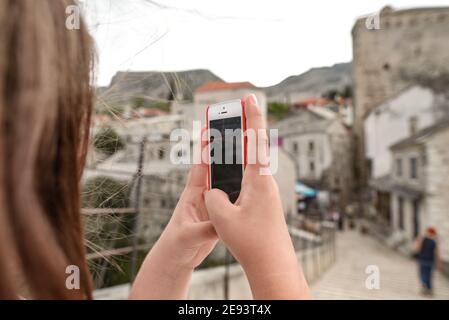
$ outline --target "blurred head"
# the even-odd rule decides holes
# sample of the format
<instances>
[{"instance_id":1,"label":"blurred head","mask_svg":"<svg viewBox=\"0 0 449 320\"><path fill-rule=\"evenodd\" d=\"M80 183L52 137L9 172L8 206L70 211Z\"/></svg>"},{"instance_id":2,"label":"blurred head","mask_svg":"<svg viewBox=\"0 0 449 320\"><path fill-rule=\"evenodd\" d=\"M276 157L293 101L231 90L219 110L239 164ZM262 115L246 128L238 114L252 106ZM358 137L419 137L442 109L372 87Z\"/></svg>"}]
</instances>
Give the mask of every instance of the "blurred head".
<instances>
[{"instance_id":1,"label":"blurred head","mask_svg":"<svg viewBox=\"0 0 449 320\"><path fill-rule=\"evenodd\" d=\"M88 139L92 100L91 74L93 57L92 42L83 23L80 30L69 30L65 27L66 7L75 4L70 0L1 0L0 5L0 258L0 298L17 298L21 296L32 298L91 298L91 281L86 262L80 211L80 187L79 180L83 169ZM77 265L80 271L80 290L70 290L66 288L66 269L68 265Z\"/></svg>"},{"instance_id":2,"label":"blurred head","mask_svg":"<svg viewBox=\"0 0 449 320\"><path fill-rule=\"evenodd\" d=\"M437 232L435 228L433 227L428 227L426 231L427 235L432 236L430 237L435 237L437 234Z\"/></svg>"}]
</instances>

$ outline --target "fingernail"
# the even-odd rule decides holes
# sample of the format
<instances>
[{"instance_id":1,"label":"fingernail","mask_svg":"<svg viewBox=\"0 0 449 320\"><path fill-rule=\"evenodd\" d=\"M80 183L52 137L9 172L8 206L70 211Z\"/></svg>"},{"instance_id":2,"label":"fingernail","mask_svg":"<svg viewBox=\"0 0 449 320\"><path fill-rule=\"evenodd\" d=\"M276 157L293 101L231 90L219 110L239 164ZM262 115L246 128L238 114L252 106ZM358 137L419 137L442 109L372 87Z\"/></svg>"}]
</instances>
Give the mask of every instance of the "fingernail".
<instances>
[{"instance_id":1,"label":"fingernail","mask_svg":"<svg viewBox=\"0 0 449 320\"><path fill-rule=\"evenodd\" d=\"M256 105L258 104L257 97L256 98L255 94L251 94L249 97L249 99L251 103Z\"/></svg>"}]
</instances>

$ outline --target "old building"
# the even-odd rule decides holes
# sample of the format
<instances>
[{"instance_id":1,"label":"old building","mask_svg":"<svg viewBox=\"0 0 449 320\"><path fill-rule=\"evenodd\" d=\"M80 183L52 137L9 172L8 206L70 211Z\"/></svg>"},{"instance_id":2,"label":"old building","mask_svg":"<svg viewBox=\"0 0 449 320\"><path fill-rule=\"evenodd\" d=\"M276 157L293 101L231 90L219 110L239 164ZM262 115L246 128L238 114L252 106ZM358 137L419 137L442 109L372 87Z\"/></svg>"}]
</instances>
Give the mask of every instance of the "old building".
<instances>
[{"instance_id":1,"label":"old building","mask_svg":"<svg viewBox=\"0 0 449 320\"><path fill-rule=\"evenodd\" d=\"M384 7L379 14L379 26L367 23L367 17L363 17L357 20L352 30L353 44L353 71L355 107L355 122L354 127L356 136L357 154L356 160L358 181L364 183L367 177L367 169L364 155L363 120L370 111L411 84L419 83L429 78L434 78L449 73L449 7L439 8L425 8L401 10L395 10L390 7Z\"/></svg>"},{"instance_id":2,"label":"old building","mask_svg":"<svg viewBox=\"0 0 449 320\"><path fill-rule=\"evenodd\" d=\"M381 104L368 113L364 120L365 158L367 162L367 176L376 215L377 222L387 228L391 223L390 203L391 199L391 179L390 174L395 161L391 156L390 146L435 123L449 112L449 106L445 100L444 95L436 93L431 89L416 85L408 87L396 95Z\"/></svg>"},{"instance_id":3,"label":"old building","mask_svg":"<svg viewBox=\"0 0 449 320\"><path fill-rule=\"evenodd\" d=\"M276 124L273 128L278 128L283 147L296 162L297 179L306 184L321 190L330 192L335 203L344 208L348 203L352 189L351 148L350 132L343 124L340 119L334 112L318 107L298 109L294 114Z\"/></svg>"},{"instance_id":4,"label":"old building","mask_svg":"<svg viewBox=\"0 0 449 320\"><path fill-rule=\"evenodd\" d=\"M367 113L364 123L365 153L365 157L368 161L368 172L367 174L369 179L378 179L390 173L391 165L390 146L400 140L412 135L418 131L433 124L448 112L449 107L439 102L444 100L442 95L436 93L431 89L415 85L408 87L389 99L374 108L371 112Z\"/></svg>"},{"instance_id":5,"label":"old building","mask_svg":"<svg viewBox=\"0 0 449 320\"><path fill-rule=\"evenodd\" d=\"M441 254L446 266L446 271L449 271L449 178L449 150L448 146L449 138L449 118L446 118L391 146L393 163L391 172L392 182L392 190L391 205L393 230L403 235L409 244L418 235L423 233L428 226L432 226L437 229L441 247Z\"/></svg>"}]
</instances>

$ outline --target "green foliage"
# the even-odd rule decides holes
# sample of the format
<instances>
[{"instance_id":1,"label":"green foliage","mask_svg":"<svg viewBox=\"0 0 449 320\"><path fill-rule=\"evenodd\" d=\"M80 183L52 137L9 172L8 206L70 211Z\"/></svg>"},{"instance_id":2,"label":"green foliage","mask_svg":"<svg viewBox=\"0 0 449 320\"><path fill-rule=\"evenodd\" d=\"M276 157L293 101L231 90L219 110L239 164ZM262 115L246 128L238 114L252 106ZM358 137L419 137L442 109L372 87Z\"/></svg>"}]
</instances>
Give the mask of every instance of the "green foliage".
<instances>
[{"instance_id":1,"label":"green foliage","mask_svg":"<svg viewBox=\"0 0 449 320\"><path fill-rule=\"evenodd\" d=\"M85 226L85 237L88 244L87 249L88 253L105 250L132 246L134 218L133 214L109 214L107 215L98 215L86 216L84 220ZM99 176L87 180L83 187L83 206L86 208L125 208L130 206L130 188L127 183L121 182L105 176ZM113 260L96 259L89 262L95 281L99 286L112 285L128 282L130 271L130 258L126 256L118 256L109 258Z\"/></svg>"},{"instance_id":2,"label":"green foliage","mask_svg":"<svg viewBox=\"0 0 449 320\"><path fill-rule=\"evenodd\" d=\"M353 91L351 86L349 85L345 86L345 87L341 93L341 96L345 98L352 98L353 96Z\"/></svg>"},{"instance_id":3,"label":"green foliage","mask_svg":"<svg viewBox=\"0 0 449 320\"><path fill-rule=\"evenodd\" d=\"M290 108L288 104L276 102L270 102L272 103L268 103L268 114L274 117L278 120L280 120L289 112Z\"/></svg>"},{"instance_id":4,"label":"green foliage","mask_svg":"<svg viewBox=\"0 0 449 320\"><path fill-rule=\"evenodd\" d=\"M169 93L167 99L169 101L174 101L177 93L176 90L176 86L175 79L173 78L171 78L169 82Z\"/></svg>"},{"instance_id":5,"label":"green foliage","mask_svg":"<svg viewBox=\"0 0 449 320\"><path fill-rule=\"evenodd\" d=\"M114 286L122 284L129 283L132 270L132 253L126 255L114 257L110 262L106 262L103 266L106 270L102 277L101 281L97 281L97 286L102 287L107 287ZM141 265L147 254L147 251L139 251L137 255L137 268ZM94 269L93 275L95 280L99 278L95 271L95 267L91 265L91 269Z\"/></svg>"},{"instance_id":6,"label":"green foliage","mask_svg":"<svg viewBox=\"0 0 449 320\"><path fill-rule=\"evenodd\" d=\"M120 105L111 105L104 103L98 103L95 108L95 113L98 114L115 115L119 115L123 114L124 110L124 107Z\"/></svg>"},{"instance_id":7,"label":"green foliage","mask_svg":"<svg viewBox=\"0 0 449 320\"><path fill-rule=\"evenodd\" d=\"M154 101L156 102L147 101L143 98L139 97L135 97L137 98L134 98L133 105L132 104L133 109L144 108L154 108L159 109L163 111L168 112L170 111L170 107L171 101L175 98L171 97L169 101Z\"/></svg>"},{"instance_id":8,"label":"green foliage","mask_svg":"<svg viewBox=\"0 0 449 320\"><path fill-rule=\"evenodd\" d=\"M83 207L90 208L124 208L129 207L129 188L128 184L121 182L105 176L97 176L86 181L83 188Z\"/></svg>"},{"instance_id":9,"label":"green foliage","mask_svg":"<svg viewBox=\"0 0 449 320\"><path fill-rule=\"evenodd\" d=\"M331 101L334 101L336 97L339 93L337 90L333 89L329 90L323 94L323 97Z\"/></svg>"},{"instance_id":10,"label":"green foliage","mask_svg":"<svg viewBox=\"0 0 449 320\"><path fill-rule=\"evenodd\" d=\"M142 97L135 97L132 104L132 107L136 109L142 107L144 107L146 102L144 98Z\"/></svg>"},{"instance_id":11,"label":"green foliage","mask_svg":"<svg viewBox=\"0 0 449 320\"><path fill-rule=\"evenodd\" d=\"M350 85L346 85L342 90L331 89L325 92L322 96L327 99L331 101L335 101L336 97L339 96L345 98L352 98L353 95L352 88Z\"/></svg>"},{"instance_id":12,"label":"green foliage","mask_svg":"<svg viewBox=\"0 0 449 320\"><path fill-rule=\"evenodd\" d=\"M124 148L124 143L121 137L117 133L114 129L108 126L103 126L97 133L94 137L94 147L99 151L109 156L113 155L116 152Z\"/></svg>"}]
</instances>

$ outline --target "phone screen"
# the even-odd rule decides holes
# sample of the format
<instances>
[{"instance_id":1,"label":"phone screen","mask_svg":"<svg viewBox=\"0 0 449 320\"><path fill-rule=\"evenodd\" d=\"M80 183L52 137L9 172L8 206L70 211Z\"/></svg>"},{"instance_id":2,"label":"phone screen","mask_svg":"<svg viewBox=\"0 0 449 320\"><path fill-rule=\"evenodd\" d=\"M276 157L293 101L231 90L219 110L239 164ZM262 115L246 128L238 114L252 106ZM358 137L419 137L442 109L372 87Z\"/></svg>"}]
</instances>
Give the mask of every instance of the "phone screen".
<instances>
[{"instance_id":1,"label":"phone screen","mask_svg":"<svg viewBox=\"0 0 449 320\"><path fill-rule=\"evenodd\" d=\"M213 136L214 130L211 130L211 146L214 146L211 150L211 188L216 188L221 190L228 194L230 201L234 203L237 199L240 193L243 174L242 136L242 121L241 117L232 117L216 120L210 120L209 127L216 130L217 136ZM218 152L217 147L221 149L221 152Z\"/></svg>"}]
</instances>

